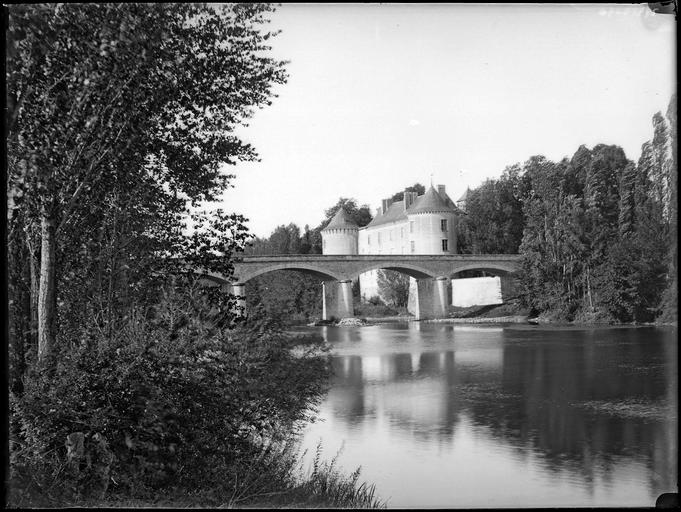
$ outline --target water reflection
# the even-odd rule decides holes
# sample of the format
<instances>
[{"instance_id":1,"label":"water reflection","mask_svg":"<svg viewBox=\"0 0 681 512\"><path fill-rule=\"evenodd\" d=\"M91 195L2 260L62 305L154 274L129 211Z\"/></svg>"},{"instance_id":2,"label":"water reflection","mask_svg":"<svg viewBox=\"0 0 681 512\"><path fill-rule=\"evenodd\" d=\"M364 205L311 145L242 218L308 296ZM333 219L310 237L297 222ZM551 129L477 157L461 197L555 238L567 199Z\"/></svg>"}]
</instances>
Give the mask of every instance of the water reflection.
<instances>
[{"instance_id":1,"label":"water reflection","mask_svg":"<svg viewBox=\"0 0 681 512\"><path fill-rule=\"evenodd\" d=\"M311 428L305 440L310 446L321 437L327 446L344 439L347 447L342 459L349 468L362 464L365 478L376 483L380 494L392 496L391 506L451 506L652 505L659 492L677 491L677 402L676 331L652 328L632 329L551 330L471 327L411 323L344 329L324 328L324 335L334 346L334 382L320 413L326 422Z\"/></svg>"}]
</instances>

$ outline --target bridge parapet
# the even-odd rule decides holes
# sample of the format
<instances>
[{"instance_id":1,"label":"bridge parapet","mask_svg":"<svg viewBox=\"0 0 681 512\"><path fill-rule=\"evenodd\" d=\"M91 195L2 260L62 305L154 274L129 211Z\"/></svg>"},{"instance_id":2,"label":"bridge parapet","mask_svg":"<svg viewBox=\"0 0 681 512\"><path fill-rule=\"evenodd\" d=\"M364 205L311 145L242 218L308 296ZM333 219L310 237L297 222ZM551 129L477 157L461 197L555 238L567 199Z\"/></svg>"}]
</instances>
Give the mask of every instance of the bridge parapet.
<instances>
[{"instance_id":1,"label":"bridge parapet","mask_svg":"<svg viewBox=\"0 0 681 512\"><path fill-rule=\"evenodd\" d=\"M520 269L520 255L497 255L467 254L465 255L294 255L246 256L235 264L235 279L243 283L259 275L278 270L296 270L314 275L325 281L332 280L356 280L360 274L377 269L386 269L398 271L419 279L425 278L448 277L465 270L481 269L503 273L514 273Z\"/></svg>"}]
</instances>

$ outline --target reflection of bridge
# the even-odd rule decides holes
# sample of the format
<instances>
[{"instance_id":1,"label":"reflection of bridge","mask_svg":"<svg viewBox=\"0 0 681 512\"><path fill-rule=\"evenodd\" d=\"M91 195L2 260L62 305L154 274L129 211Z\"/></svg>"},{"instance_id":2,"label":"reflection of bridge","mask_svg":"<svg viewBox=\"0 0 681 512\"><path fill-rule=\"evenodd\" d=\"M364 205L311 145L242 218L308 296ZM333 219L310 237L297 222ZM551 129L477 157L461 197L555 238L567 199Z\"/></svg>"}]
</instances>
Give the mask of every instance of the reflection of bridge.
<instances>
[{"instance_id":1,"label":"reflection of bridge","mask_svg":"<svg viewBox=\"0 0 681 512\"><path fill-rule=\"evenodd\" d=\"M470 270L484 271L501 277L502 296L507 295L511 287L510 276L520 269L520 255L447 254L443 255L291 255L269 256L247 256L235 265L234 276L230 282L218 274L206 274L210 278L224 284L231 284L235 295L245 297L244 284L252 278L277 270L295 270L318 277L323 285L323 319L353 317L352 281L358 279L360 274L377 269L395 270L415 278L417 284L416 319L445 318L449 302L447 287L450 279L459 272Z\"/></svg>"}]
</instances>

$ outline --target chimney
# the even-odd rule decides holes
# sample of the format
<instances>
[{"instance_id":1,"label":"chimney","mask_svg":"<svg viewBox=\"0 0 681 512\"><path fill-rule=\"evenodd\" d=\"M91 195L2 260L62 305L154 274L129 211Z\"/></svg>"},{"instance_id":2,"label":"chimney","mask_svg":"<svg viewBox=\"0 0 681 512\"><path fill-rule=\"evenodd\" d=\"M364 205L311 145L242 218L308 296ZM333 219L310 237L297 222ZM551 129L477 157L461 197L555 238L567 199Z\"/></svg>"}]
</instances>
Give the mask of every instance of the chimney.
<instances>
[{"instance_id":1,"label":"chimney","mask_svg":"<svg viewBox=\"0 0 681 512\"><path fill-rule=\"evenodd\" d=\"M445 187L445 185L440 184L438 185L437 186L437 191L440 196L444 199L446 198Z\"/></svg>"},{"instance_id":2,"label":"chimney","mask_svg":"<svg viewBox=\"0 0 681 512\"><path fill-rule=\"evenodd\" d=\"M412 196L410 191L406 190L404 192L404 200L403 198L404 204L404 209L405 211L410 207L413 202Z\"/></svg>"},{"instance_id":3,"label":"chimney","mask_svg":"<svg viewBox=\"0 0 681 512\"><path fill-rule=\"evenodd\" d=\"M404 210L406 211L415 201L418 196L417 192L413 192L407 191L405 189L404 196Z\"/></svg>"},{"instance_id":4,"label":"chimney","mask_svg":"<svg viewBox=\"0 0 681 512\"><path fill-rule=\"evenodd\" d=\"M392 203L393 202L391 198L387 199L383 199L382 202L382 211L383 213L387 212L388 209Z\"/></svg>"}]
</instances>

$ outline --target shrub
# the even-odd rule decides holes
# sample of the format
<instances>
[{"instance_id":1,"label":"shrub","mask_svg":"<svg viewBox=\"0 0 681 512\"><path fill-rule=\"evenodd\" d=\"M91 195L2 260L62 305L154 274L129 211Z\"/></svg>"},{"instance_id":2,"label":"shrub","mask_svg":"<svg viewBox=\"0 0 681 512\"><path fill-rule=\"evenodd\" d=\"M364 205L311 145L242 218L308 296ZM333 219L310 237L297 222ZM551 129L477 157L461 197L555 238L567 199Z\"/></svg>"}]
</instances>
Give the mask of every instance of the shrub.
<instances>
[{"instance_id":1,"label":"shrub","mask_svg":"<svg viewBox=\"0 0 681 512\"><path fill-rule=\"evenodd\" d=\"M256 322L230 330L205 330L205 319L192 322L191 311L183 311L169 326L161 313L156 323L134 320L112 340L99 339L32 370L27 376L22 395L11 395L12 475L10 502L13 506L42 504L50 506L67 504L90 498L85 481L93 480L93 468L85 468L75 476L68 476L65 440L70 433L83 432L88 439L98 434L106 439L113 456L110 494L143 499L163 495L199 493L204 504L224 503L245 484L243 474L284 476L283 469L272 462L279 448L289 443L301 422L308 420L325 389L328 367L326 359L320 356L321 339L308 345L305 352L294 357L289 349L298 342L269 326L265 328Z\"/></svg>"}]
</instances>

